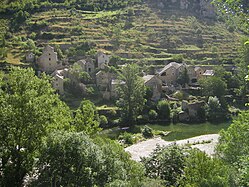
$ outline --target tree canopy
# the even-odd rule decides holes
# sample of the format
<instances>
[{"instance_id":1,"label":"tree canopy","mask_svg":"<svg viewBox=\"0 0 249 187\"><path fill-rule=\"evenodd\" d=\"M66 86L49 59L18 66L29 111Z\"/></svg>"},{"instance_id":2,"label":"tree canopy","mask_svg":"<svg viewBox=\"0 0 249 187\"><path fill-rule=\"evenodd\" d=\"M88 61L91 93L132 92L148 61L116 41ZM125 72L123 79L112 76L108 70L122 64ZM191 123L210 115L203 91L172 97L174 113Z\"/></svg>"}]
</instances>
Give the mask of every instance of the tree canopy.
<instances>
[{"instance_id":1,"label":"tree canopy","mask_svg":"<svg viewBox=\"0 0 249 187\"><path fill-rule=\"evenodd\" d=\"M1 162L0 169L2 173L0 179L0 186L20 186L25 175L32 169L34 161L34 157L37 156L42 140L47 134L49 132L56 129L68 129L70 128L69 124L71 119L69 108L64 104L54 92L47 76L43 75L39 79L31 68L23 69L16 67L10 69L9 73L5 74L1 72L0 77L0 129L1 127L0 136L0 156Z\"/></svg>"},{"instance_id":2,"label":"tree canopy","mask_svg":"<svg viewBox=\"0 0 249 187\"><path fill-rule=\"evenodd\" d=\"M118 104L123 111L124 112L123 119L126 121L134 122L139 114L142 110L145 103L145 98L144 100L145 92L145 88L144 83L141 77L139 77L139 69L137 65L135 64L129 64L122 68L121 72L118 77L119 81L119 82L117 90L119 99Z\"/></svg>"}]
</instances>

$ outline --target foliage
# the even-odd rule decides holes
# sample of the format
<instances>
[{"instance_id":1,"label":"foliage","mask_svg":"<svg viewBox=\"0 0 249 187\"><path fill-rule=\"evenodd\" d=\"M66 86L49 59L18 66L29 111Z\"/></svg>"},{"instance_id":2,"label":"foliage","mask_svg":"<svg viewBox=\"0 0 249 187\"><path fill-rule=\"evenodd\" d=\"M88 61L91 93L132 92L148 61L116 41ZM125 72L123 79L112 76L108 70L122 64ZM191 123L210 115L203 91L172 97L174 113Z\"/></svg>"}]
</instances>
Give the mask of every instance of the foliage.
<instances>
[{"instance_id":1,"label":"foliage","mask_svg":"<svg viewBox=\"0 0 249 187\"><path fill-rule=\"evenodd\" d=\"M133 136L133 134L126 132L125 132L119 136L119 140L123 140L125 144L131 145L132 144L135 142Z\"/></svg>"},{"instance_id":2,"label":"foliage","mask_svg":"<svg viewBox=\"0 0 249 187\"><path fill-rule=\"evenodd\" d=\"M206 112L207 116L210 121L216 122L220 120L220 119L225 117L225 111L223 110L219 100L216 96L214 97L210 96L208 99L207 107Z\"/></svg>"},{"instance_id":3,"label":"foliage","mask_svg":"<svg viewBox=\"0 0 249 187\"><path fill-rule=\"evenodd\" d=\"M202 78L199 82L202 89L202 91L203 95L208 96L217 96L219 98L225 94L227 86L226 84L221 78L217 77L208 77L206 78Z\"/></svg>"},{"instance_id":4,"label":"foliage","mask_svg":"<svg viewBox=\"0 0 249 187\"><path fill-rule=\"evenodd\" d=\"M78 132L82 131L87 134L90 135L96 134L100 129L99 126L99 117L95 106L91 101L87 100L83 100L80 105L78 109L75 112L75 114L73 120L73 125Z\"/></svg>"},{"instance_id":5,"label":"foliage","mask_svg":"<svg viewBox=\"0 0 249 187\"><path fill-rule=\"evenodd\" d=\"M102 126L106 126L108 124L108 120L106 116L105 115L101 115L99 116L100 122L101 127Z\"/></svg>"},{"instance_id":6,"label":"foliage","mask_svg":"<svg viewBox=\"0 0 249 187\"><path fill-rule=\"evenodd\" d=\"M235 170L237 181L237 186L247 186L249 182L248 179L249 170L248 172L249 165L248 163L249 140L249 111L243 111L239 116L234 119L233 122L227 130L223 130L220 132L220 136L219 143L217 149L219 157L223 160L230 165L230 167L234 168Z\"/></svg>"},{"instance_id":7,"label":"foliage","mask_svg":"<svg viewBox=\"0 0 249 187\"><path fill-rule=\"evenodd\" d=\"M248 155L249 147L249 111L243 111L238 117L234 119L232 124L230 126L226 131L224 130L220 132L221 137L220 137L219 141L218 150L222 159L231 164L234 164L239 161L241 157L246 156Z\"/></svg>"},{"instance_id":8,"label":"foliage","mask_svg":"<svg viewBox=\"0 0 249 187\"><path fill-rule=\"evenodd\" d=\"M141 178L143 171L141 165L130 160L128 154L124 152L123 148L111 141L99 139L95 141L92 140L83 133L72 133L56 132L48 137L37 165L38 173L38 178L33 182L33 186L50 186L55 184L59 186L81 186L85 187L92 186L104 186L110 183L111 184L118 180L123 181L124 184L135 185Z\"/></svg>"},{"instance_id":9,"label":"foliage","mask_svg":"<svg viewBox=\"0 0 249 187\"><path fill-rule=\"evenodd\" d=\"M142 133L145 138L149 138L153 137L153 132L151 128L146 125L145 126L142 130Z\"/></svg>"},{"instance_id":10,"label":"foliage","mask_svg":"<svg viewBox=\"0 0 249 187\"><path fill-rule=\"evenodd\" d=\"M123 111L124 113L123 117L124 121L130 122L134 122L139 114L142 110L144 106L145 100L144 98L145 94L145 87L142 78L138 76L139 72L138 66L134 64L129 64L122 68L121 72L118 77L119 81L119 82L117 90L119 98L118 102L117 102L119 106Z\"/></svg>"},{"instance_id":11,"label":"foliage","mask_svg":"<svg viewBox=\"0 0 249 187\"><path fill-rule=\"evenodd\" d=\"M158 115L160 119L165 119L169 120L170 118L170 107L169 103L165 100L161 100L163 101L159 101L157 105Z\"/></svg>"},{"instance_id":12,"label":"foliage","mask_svg":"<svg viewBox=\"0 0 249 187\"><path fill-rule=\"evenodd\" d=\"M248 23L249 15L249 5L247 0L213 0L213 2L219 9L224 15L229 15L229 17L230 19L239 18L239 25L244 25L247 30L249 25Z\"/></svg>"},{"instance_id":13,"label":"foliage","mask_svg":"<svg viewBox=\"0 0 249 187\"><path fill-rule=\"evenodd\" d=\"M186 66L183 71L184 72L180 72L180 74L177 79L177 83L183 86L185 86L185 84L188 84L190 80Z\"/></svg>"},{"instance_id":14,"label":"foliage","mask_svg":"<svg viewBox=\"0 0 249 187\"><path fill-rule=\"evenodd\" d=\"M1 161L0 170L1 170L0 181L0 186L21 186L25 175L32 169L34 162L34 158L38 153L42 139L46 136L49 131L56 129L69 128L69 123L71 119L69 108L63 103L59 99L57 95L55 95L50 83L48 77L42 74L41 78L36 77L34 71L29 68L28 69L14 68L11 67L8 74L0 73L0 129L1 127L0 138L1 143L0 148L0 157Z\"/></svg>"},{"instance_id":15,"label":"foliage","mask_svg":"<svg viewBox=\"0 0 249 187\"><path fill-rule=\"evenodd\" d=\"M149 113L149 118L153 120L156 120L158 116L157 112L154 110L150 110Z\"/></svg>"},{"instance_id":16,"label":"foliage","mask_svg":"<svg viewBox=\"0 0 249 187\"><path fill-rule=\"evenodd\" d=\"M204 187L202 186L209 187L226 187L230 186L229 183L229 172L227 167L219 160L215 158L211 158L203 152L200 151L196 149L193 150L189 152L191 153L186 157L185 165L186 164L183 170L184 175L181 177L180 182L180 186L185 187L193 187L191 186L200 187Z\"/></svg>"},{"instance_id":17,"label":"foliage","mask_svg":"<svg viewBox=\"0 0 249 187\"><path fill-rule=\"evenodd\" d=\"M183 170L185 163L184 164L185 158L183 148L179 147L175 145L170 146L166 148L162 147L157 147L151 154L148 158L142 158L142 162L144 165L146 169L146 176L156 179L158 178L163 180L166 186L178 186L178 182L177 179L183 174Z\"/></svg>"}]
</instances>

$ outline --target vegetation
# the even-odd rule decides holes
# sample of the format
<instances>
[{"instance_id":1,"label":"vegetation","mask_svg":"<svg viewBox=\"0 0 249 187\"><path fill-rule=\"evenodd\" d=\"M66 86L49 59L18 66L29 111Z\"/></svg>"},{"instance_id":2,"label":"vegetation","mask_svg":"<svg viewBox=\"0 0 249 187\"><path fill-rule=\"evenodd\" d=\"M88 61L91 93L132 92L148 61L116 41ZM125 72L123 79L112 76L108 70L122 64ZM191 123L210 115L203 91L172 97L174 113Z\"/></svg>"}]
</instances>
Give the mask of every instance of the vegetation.
<instances>
[{"instance_id":1,"label":"vegetation","mask_svg":"<svg viewBox=\"0 0 249 187\"><path fill-rule=\"evenodd\" d=\"M144 97L145 93L145 87L142 79L138 76L139 72L138 66L134 64L130 64L132 65L127 65L122 69L120 74L119 75L119 79L120 83L117 89L118 95L119 95L118 106L122 109L124 113L123 116L123 120L125 121L132 122L130 123L135 122L137 117L142 110L144 106L145 101Z\"/></svg>"},{"instance_id":2,"label":"vegetation","mask_svg":"<svg viewBox=\"0 0 249 187\"><path fill-rule=\"evenodd\" d=\"M234 106L243 108L248 92L248 71L249 47L248 38L241 39L243 44L237 53L241 31L248 34L248 4L246 0L213 0L223 14L215 19L203 17L201 11L196 12L194 4L188 5L188 11L183 11L176 7L179 2L171 4L167 1L157 0L109 0L104 2L100 0L2 0L0 4L0 69L0 105L0 186L100 186L111 187L115 186L134 187L158 186L207 187L249 186L249 161L248 110L240 111ZM169 125L160 126L147 124L142 128L133 127L140 119L141 123L162 121L166 122L177 121L180 114L189 115L196 103L206 105L195 111L198 118L206 118L212 122L216 122L228 116L230 110L234 109L240 113L233 121L231 126L221 131L216 154L211 157L198 150L173 144L167 147L158 147L147 157L138 162L131 160L131 156L124 151L124 147L145 139L160 135L169 140L181 139L207 133L213 133L228 125L221 126L215 125L210 129L203 125ZM77 64L71 65L84 55L93 58L99 48L112 55L110 64L114 67L104 69L119 75L116 93L118 97L116 105L111 101L109 106L96 107L94 103L81 97L81 84L85 83L89 85L86 89L87 96L98 95L92 77ZM185 85L190 82L187 68L181 73L169 96L165 94L167 100L151 101L152 88L146 90L141 76L152 72L172 61L183 62L189 64L215 65L215 76L205 77L196 83ZM51 86L52 78L42 73L36 72L28 66L36 68L34 64L25 62L26 51L34 53L36 59L41 53L41 45L53 44L59 57L69 68L72 78L66 81L66 87L75 91L72 95L61 96L64 100L77 97L81 100L78 108L72 110L62 101ZM102 136L102 128L114 126L118 137L114 141ZM8 63L21 65L26 68L16 67L8 67ZM223 64L235 65L229 72L222 67L231 68ZM187 100L185 109L181 104L182 99ZM235 17L230 20L226 19L231 13ZM91 100L97 103L99 98L95 97ZM189 127L187 134L181 132ZM174 91L178 87L184 87L184 89ZM199 83L202 95L197 87ZM119 125L128 125L121 129ZM225 66L218 67L221 63Z\"/></svg>"},{"instance_id":3,"label":"vegetation","mask_svg":"<svg viewBox=\"0 0 249 187\"><path fill-rule=\"evenodd\" d=\"M47 136L48 133L57 129L66 130L70 128L70 124L71 118L69 108L59 99L58 95L55 95L50 83L49 82L49 78L43 74L40 78L36 77L34 71L30 69L12 68L8 74L1 73L0 78L0 111L1 109L0 118L0 125L1 129L0 136L1 146L0 150L1 162L1 172L0 182L1 186L21 186L24 178L29 171L33 168L35 159L38 155L43 138Z\"/></svg>"}]
</instances>

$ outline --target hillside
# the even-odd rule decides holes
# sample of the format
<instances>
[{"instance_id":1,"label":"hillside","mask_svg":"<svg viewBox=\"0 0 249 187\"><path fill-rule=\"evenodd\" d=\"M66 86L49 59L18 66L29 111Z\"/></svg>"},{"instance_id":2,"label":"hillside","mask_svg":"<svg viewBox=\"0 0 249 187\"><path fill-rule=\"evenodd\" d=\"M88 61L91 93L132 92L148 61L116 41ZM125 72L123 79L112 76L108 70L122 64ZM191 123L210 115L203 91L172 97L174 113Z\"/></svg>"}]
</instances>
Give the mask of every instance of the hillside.
<instances>
[{"instance_id":1,"label":"hillside","mask_svg":"<svg viewBox=\"0 0 249 187\"><path fill-rule=\"evenodd\" d=\"M97 50L103 50L110 54L121 57L122 63L134 61L143 64L149 65L153 64L158 65L162 65L171 61L182 61L193 64L204 64L233 63L238 55L237 52L242 34L230 25L213 18L206 18L198 13L190 10L182 11L177 5L165 7L156 1L145 1L145 2L114 10L96 11L88 11L77 9L54 8L34 13L30 13L25 23L20 26L9 38L7 43L8 47L7 57L4 61L16 64L23 59L24 54L27 50L27 39L30 38L35 41L36 46L41 47L46 44L59 45L64 53L73 61L79 56L83 56L87 54L93 55ZM8 22L1 22L6 26L1 26L1 30L7 26Z\"/></svg>"}]
</instances>

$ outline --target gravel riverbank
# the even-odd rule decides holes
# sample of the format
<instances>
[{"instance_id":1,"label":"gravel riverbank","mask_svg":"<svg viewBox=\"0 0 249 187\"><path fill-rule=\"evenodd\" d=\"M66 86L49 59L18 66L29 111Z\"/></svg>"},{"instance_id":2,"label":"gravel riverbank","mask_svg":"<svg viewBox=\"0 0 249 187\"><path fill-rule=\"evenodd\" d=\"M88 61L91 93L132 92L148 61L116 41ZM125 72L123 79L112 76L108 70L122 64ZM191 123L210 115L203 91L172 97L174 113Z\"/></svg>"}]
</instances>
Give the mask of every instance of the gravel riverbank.
<instances>
[{"instance_id":1,"label":"gravel riverbank","mask_svg":"<svg viewBox=\"0 0 249 187\"><path fill-rule=\"evenodd\" d=\"M200 150L205 152L209 155L212 156L215 152L215 146L216 146L218 142L219 136L218 134L210 134L206 135L203 135L187 139L175 141L166 141L158 137L141 142L138 143L125 148L125 152L126 151L130 153L133 160L140 161L140 157L148 157L152 151L156 148L157 145L162 146L168 146L174 143L174 142L178 145L193 144L195 144L190 147L201 149Z\"/></svg>"}]
</instances>

